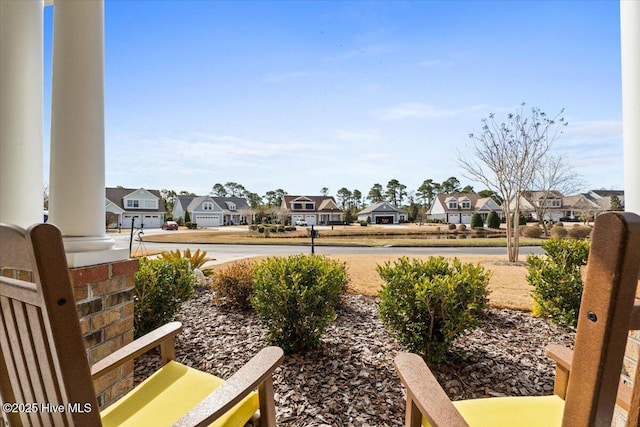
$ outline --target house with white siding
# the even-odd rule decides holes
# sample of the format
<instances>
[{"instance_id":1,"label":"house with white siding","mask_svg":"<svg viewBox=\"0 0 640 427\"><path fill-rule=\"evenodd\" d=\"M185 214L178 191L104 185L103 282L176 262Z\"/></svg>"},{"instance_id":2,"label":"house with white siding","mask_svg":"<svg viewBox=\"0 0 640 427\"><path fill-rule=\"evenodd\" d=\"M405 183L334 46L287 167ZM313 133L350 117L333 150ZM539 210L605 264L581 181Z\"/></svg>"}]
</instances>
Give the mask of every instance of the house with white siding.
<instances>
[{"instance_id":1,"label":"house with white siding","mask_svg":"<svg viewBox=\"0 0 640 427\"><path fill-rule=\"evenodd\" d=\"M247 201L243 198L235 197L224 197L184 195L179 195L176 200L173 211L174 220L180 218L185 219L185 213L189 211L190 222L195 223L200 227L213 227L217 226L245 224L251 220L252 213Z\"/></svg>"},{"instance_id":2,"label":"house with white siding","mask_svg":"<svg viewBox=\"0 0 640 427\"><path fill-rule=\"evenodd\" d=\"M489 213L493 211L502 216L502 208L490 197L482 197L475 193L454 193L452 194L437 194L432 206L427 215L427 219L432 220L438 220L444 223L459 224L470 224L473 213L479 213L485 222Z\"/></svg>"},{"instance_id":3,"label":"house with white siding","mask_svg":"<svg viewBox=\"0 0 640 427\"><path fill-rule=\"evenodd\" d=\"M132 224L137 228L160 228L164 222L165 212L162 196L158 190L150 190L142 188L136 189L118 188L105 188L105 211L114 215L107 215L115 220L106 226L109 228L130 228Z\"/></svg>"}]
</instances>

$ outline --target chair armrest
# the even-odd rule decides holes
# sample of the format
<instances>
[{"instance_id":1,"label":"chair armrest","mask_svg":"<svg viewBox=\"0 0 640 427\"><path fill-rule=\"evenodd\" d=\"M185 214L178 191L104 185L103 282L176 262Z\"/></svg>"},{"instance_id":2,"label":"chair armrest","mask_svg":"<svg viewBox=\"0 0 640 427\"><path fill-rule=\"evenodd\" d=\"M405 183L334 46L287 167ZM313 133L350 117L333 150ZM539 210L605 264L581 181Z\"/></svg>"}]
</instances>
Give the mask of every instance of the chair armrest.
<instances>
[{"instance_id":1,"label":"chair armrest","mask_svg":"<svg viewBox=\"0 0 640 427\"><path fill-rule=\"evenodd\" d=\"M550 344L545 349L545 354L556 362L555 378L554 383L554 393L563 399L566 398L567 389L572 362L573 354L573 350L557 344Z\"/></svg>"},{"instance_id":2,"label":"chair armrest","mask_svg":"<svg viewBox=\"0 0 640 427\"><path fill-rule=\"evenodd\" d=\"M182 326L180 322L171 322L156 329L117 350L113 353L97 362L91 368L92 379L94 380L111 371L134 359L156 347L161 346L161 356L163 364L175 358L174 344L176 335L182 330Z\"/></svg>"},{"instance_id":3,"label":"chair armrest","mask_svg":"<svg viewBox=\"0 0 640 427\"><path fill-rule=\"evenodd\" d=\"M564 369L569 370L571 369L572 360L573 356L573 350L563 346L556 344L550 344L545 347L545 353L548 357L552 359L560 366Z\"/></svg>"},{"instance_id":4,"label":"chair armrest","mask_svg":"<svg viewBox=\"0 0 640 427\"><path fill-rule=\"evenodd\" d=\"M407 391L407 402L406 427L421 426L422 414L426 417L432 427L445 426L469 426L454 406L422 358L416 354L408 353L399 353L395 358L395 365L401 380Z\"/></svg>"},{"instance_id":5,"label":"chair armrest","mask_svg":"<svg viewBox=\"0 0 640 427\"><path fill-rule=\"evenodd\" d=\"M218 388L174 424L174 426L207 426L238 403L246 396L260 385L267 382L271 385L273 371L282 363L284 356L283 350L278 347L266 347L261 350Z\"/></svg>"}]
</instances>

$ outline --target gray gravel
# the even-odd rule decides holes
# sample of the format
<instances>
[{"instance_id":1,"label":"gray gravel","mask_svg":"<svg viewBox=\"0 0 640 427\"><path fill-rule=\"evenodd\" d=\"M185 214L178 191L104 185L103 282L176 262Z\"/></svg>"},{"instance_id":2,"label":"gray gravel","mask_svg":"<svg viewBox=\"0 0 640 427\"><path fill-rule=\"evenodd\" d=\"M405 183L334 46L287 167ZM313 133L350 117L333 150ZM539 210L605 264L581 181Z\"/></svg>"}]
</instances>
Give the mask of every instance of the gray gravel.
<instances>
[{"instance_id":1,"label":"gray gravel","mask_svg":"<svg viewBox=\"0 0 640 427\"><path fill-rule=\"evenodd\" d=\"M393 358L403 348L384 329L377 316L377 298L346 294L334 324L329 327L319 348L305 353L285 356L284 364L276 371L274 379L278 424L282 426L402 426L404 418L404 392L393 366ZM447 363L430 366L451 399L512 395L529 395L552 394L554 364L544 356L544 346L550 343L572 345L575 336L528 314L509 310L489 309L483 318L482 325L456 340ZM266 344L265 331L253 311L244 312L212 306L210 290L201 287L194 298L186 303L178 319L183 322L184 330L177 343L177 357L180 362L225 378L229 376ZM154 357L146 357L137 362L135 374L138 381L154 369Z\"/></svg>"}]
</instances>

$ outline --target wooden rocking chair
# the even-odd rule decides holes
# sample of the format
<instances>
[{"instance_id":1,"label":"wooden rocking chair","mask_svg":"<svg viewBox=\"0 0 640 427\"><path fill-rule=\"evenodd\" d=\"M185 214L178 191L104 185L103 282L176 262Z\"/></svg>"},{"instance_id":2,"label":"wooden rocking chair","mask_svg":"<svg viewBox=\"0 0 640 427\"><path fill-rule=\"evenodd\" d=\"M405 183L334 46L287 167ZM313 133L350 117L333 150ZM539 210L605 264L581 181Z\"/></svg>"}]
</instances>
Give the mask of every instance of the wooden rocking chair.
<instances>
[{"instance_id":1,"label":"wooden rocking chair","mask_svg":"<svg viewBox=\"0 0 640 427\"><path fill-rule=\"evenodd\" d=\"M242 426L259 412L261 426L276 426L272 374L283 360L283 351L277 347L265 347L226 381L175 362L174 339L181 329L179 322L168 324L138 339L89 368L71 285L60 231L51 224L38 224L26 230L0 223L0 391L5 416L11 426L31 425L64 426L134 425L138 426L185 425ZM100 413L92 381L158 346L161 350L162 367L132 391Z\"/></svg>"},{"instance_id":2,"label":"wooden rocking chair","mask_svg":"<svg viewBox=\"0 0 640 427\"><path fill-rule=\"evenodd\" d=\"M630 213L606 213L597 217L594 228L578 322L574 351L555 345L547 346L546 353L557 362L554 395L549 396L485 398L451 402L421 357L410 353L396 355L395 364L407 392L406 427L425 425L451 427L462 426L566 426L611 426L615 402L630 412L626 426L638 426L639 386L632 390L620 380L629 329L640 329L640 309L634 303L640 265L640 217ZM637 374L636 385L640 379Z\"/></svg>"}]
</instances>

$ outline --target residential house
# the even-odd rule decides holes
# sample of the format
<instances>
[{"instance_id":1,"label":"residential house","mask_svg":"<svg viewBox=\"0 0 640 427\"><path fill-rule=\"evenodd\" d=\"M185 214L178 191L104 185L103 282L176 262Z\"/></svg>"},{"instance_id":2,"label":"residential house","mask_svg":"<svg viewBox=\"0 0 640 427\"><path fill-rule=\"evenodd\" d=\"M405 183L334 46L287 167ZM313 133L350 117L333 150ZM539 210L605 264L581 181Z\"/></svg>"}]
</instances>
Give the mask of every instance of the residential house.
<instances>
[{"instance_id":1,"label":"residential house","mask_svg":"<svg viewBox=\"0 0 640 427\"><path fill-rule=\"evenodd\" d=\"M586 218L592 221L597 215L604 210L597 203L593 201L584 194L576 194L578 195L566 196L563 199L563 218L568 218L574 220L580 220Z\"/></svg>"},{"instance_id":2,"label":"residential house","mask_svg":"<svg viewBox=\"0 0 640 427\"><path fill-rule=\"evenodd\" d=\"M552 190L550 191L527 191L523 192L520 198L519 209L520 213L525 216L529 216L535 220L538 220L538 213L542 210L544 214L545 220L557 221L564 216L563 203L564 195L557 191ZM515 204L514 198L510 203L510 208L514 210Z\"/></svg>"},{"instance_id":3,"label":"residential house","mask_svg":"<svg viewBox=\"0 0 640 427\"><path fill-rule=\"evenodd\" d=\"M502 209L491 197L482 197L475 193L454 193L452 194L437 194L432 206L427 215L428 220L438 220L445 223L460 224L470 224L473 213L479 213L485 222L489 213L493 211L502 216Z\"/></svg>"},{"instance_id":4,"label":"residential house","mask_svg":"<svg viewBox=\"0 0 640 427\"><path fill-rule=\"evenodd\" d=\"M356 214L358 221L366 221L375 224L396 224L408 220L408 213L406 210L400 209L385 201L369 205Z\"/></svg>"},{"instance_id":5,"label":"residential house","mask_svg":"<svg viewBox=\"0 0 640 427\"><path fill-rule=\"evenodd\" d=\"M117 188L106 188L105 193L105 209L107 213L115 214L107 217L113 217L114 221L107 225L108 228L129 228L133 225L135 227L154 228L160 228L164 222L165 212L162 196L158 190L149 190L142 188L137 189Z\"/></svg>"},{"instance_id":6,"label":"residential house","mask_svg":"<svg viewBox=\"0 0 640 427\"><path fill-rule=\"evenodd\" d=\"M334 197L330 196L299 196L285 195L282 199L281 208L287 212L287 216L291 218L291 223L294 224L299 220L304 220L309 225L329 224L343 221L343 212L336 203Z\"/></svg>"},{"instance_id":7,"label":"residential house","mask_svg":"<svg viewBox=\"0 0 640 427\"><path fill-rule=\"evenodd\" d=\"M586 194L578 194L569 196L565 196L556 191L525 191L520 198L520 212L525 215L529 215L535 220L539 220L538 215L540 210L539 207L544 206L544 219L556 222L565 220L578 220L582 217L590 218L596 215L604 209ZM516 205L513 199L509 206L513 208Z\"/></svg>"},{"instance_id":8,"label":"residential house","mask_svg":"<svg viewBox=\"0 0 640 427\"><path fill-rule=\"evenodd\" d=\"M251 218L251 211L246 199L238 197L224 197L184 195L177 196L173 211L173 217L185 219L185 213L189 211L190 222L196 223L200 227L206 227L228 225L246 224Z\"/></svg>"},{"instance_id":9,"label":"residential house","mask_svg":"<svg viewBox=\"0 0 640 427\"><path fill-rule=\"evenodd\" d=\"M623 208L624 206L624 191L620 190L592 190L585 194L585 196L594 202L598 204L603 211L612 210L611 203L611 196L617 196Z\"/></svg>"}]
</instances>

